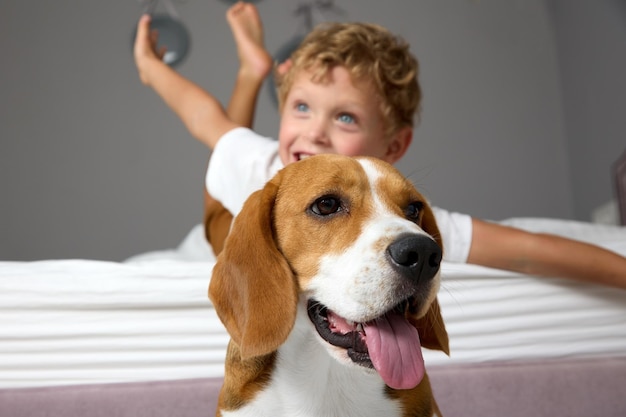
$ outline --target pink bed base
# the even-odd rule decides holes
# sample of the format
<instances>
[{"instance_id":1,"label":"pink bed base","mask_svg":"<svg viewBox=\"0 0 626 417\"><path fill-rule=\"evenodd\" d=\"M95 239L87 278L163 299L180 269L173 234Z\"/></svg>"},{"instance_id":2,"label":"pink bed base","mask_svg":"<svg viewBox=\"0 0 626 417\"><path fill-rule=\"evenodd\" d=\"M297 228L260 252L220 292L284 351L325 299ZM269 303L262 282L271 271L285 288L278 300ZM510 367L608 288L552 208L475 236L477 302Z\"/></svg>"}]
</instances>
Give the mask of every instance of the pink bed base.
<instances>
[{"instance_id":1,"label":"pink bed base","mask_svg":"<svg viewBox=\"0 0 626 417\"><path fill-rule=\"evenodd\" d=\"M445 417L496 417L538 417L547 416L587 417L591 416L618 417L626 416L626 358L575 359L514 363L483 364L430 368L429 373L437 401ZM0 416L15 417L199 417L214 416L221 380L217 378L155 382L91 385L0 390Z\"/></svg>"}]
</instances>

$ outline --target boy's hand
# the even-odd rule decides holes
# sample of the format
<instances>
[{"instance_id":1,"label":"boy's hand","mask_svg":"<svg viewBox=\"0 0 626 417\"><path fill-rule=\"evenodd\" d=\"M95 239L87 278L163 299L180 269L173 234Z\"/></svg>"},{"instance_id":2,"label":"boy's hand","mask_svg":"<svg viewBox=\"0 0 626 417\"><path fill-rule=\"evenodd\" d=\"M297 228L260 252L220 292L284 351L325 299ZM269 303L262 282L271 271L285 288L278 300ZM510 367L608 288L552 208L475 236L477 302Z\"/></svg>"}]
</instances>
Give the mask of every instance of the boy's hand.
<instances>
[{"instance_id":1,"label":"boy's hand","mask_svg":"<svg viewBox=\"0 0 626 417\"><path fill-rule=\"evenodd\" d=\"M150 21L151 19L149 15L142 15L138 23L134 46L134 57L136 66L138 70L140 79L144 84L148 85L150 84L145 67L151 60L155 60L162 61L164 55L166 51L165 46L157 49L158 39L158 34L156 30L150 30Z\"/></svg>"}]
</instances>

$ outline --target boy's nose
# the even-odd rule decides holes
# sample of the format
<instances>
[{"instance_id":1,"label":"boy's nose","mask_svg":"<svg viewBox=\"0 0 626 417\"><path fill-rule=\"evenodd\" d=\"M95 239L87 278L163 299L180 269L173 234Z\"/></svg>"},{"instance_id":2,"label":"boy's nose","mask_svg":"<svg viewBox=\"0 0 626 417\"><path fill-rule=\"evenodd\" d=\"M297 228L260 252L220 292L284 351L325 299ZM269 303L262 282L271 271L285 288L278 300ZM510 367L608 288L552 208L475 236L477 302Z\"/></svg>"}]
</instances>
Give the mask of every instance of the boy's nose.
<instances>
[{"instance_id":1,"label":"boy's nose","mask_svg":"<svg viewBox=\"0 0 626 417\"><path fill-rule=\"evenodd\" d=\"M324 143L328 143L327 123L321 120L311 120L307 128L307 135L308 139L315 143L323 144Z\"/></svg>"}]
</instances>

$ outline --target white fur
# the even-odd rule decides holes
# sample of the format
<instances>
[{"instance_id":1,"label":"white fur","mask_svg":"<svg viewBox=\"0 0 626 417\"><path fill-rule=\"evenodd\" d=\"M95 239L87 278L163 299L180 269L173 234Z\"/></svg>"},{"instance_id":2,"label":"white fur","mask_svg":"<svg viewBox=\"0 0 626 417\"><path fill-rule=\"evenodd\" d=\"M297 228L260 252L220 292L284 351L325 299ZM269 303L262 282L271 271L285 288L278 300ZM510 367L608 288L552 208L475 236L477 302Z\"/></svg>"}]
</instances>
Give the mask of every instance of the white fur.
<instances>
[{"instance_id":1,"label":"white fur","mask_svg":"<svg viewBox=\"0 0 626 417\"><path fill-rule=\"evenodd\" d=\"M326 351L317 339L317 333L306 312L306 300L302 299L300 303L295 326L288 339L278 351L278 362L269 385L247 405L235 411L221 413L226 417L274 417L278 416L305 417L323 416L350 417L378 416L393 417L402 415L400 403L387 397L384 392L384 383L377 373L356 365L352 366L340 366Z\"/></svg>"}]
</instances>

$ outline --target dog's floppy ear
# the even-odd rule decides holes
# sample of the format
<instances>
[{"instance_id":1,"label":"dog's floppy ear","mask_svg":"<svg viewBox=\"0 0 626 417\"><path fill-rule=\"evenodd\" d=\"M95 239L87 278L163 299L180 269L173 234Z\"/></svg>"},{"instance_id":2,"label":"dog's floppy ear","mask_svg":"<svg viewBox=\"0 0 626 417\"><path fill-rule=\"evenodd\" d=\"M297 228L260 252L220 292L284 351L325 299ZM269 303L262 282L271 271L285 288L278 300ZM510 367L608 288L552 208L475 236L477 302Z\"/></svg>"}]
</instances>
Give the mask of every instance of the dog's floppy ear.
<instances>
[{"instance_id":1,"label":"dog's floppy ear","mask_svg":"<svg viewBox=\"0 0 626 417\"><path fill-rule=\"evenodd\" d=\"M449 341L447 332L440 312L440 308L437 299L435 299L424 316L418 319L410 318L411 323L417 328L420 339L421 345L429 349L439 350L449 355Z\"/></svg>"},{"instance_id":2,"label":"dog's floppy ear","mask_svg":"<svg viewBox=\"0 0 626 417\"><path fill-rule=\"evenodd\" d=\"M280 180L280 174L260 190L251 195L245 203L240 214L236 217L231 231L214 267L209 289L209 295L218 315L226 327L232 339L238 346L243 359L267 354L276 350L287 338L295 322L298 297L298 288L290 268L283 256L276 246L273 225L273 208Z\"/></svg>"},{"instance_id":3,"label":"dog's floppy ear","mask_svg":"<svg viewBox=\"0 0 626 417\"><path fill-rule=\"evenodd\" d=\"M439 350L449 355L449 341L437 299L435 299L424 316L418 319L411 320L417 329L420 337L420 341L423 346L430 349ZM443 250L443 245L441 237L433 212L429 206L425 204L424 209L424 213L421 226L423 230L429 234Z\"/></svg>"}]
</instances>

